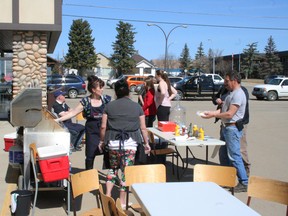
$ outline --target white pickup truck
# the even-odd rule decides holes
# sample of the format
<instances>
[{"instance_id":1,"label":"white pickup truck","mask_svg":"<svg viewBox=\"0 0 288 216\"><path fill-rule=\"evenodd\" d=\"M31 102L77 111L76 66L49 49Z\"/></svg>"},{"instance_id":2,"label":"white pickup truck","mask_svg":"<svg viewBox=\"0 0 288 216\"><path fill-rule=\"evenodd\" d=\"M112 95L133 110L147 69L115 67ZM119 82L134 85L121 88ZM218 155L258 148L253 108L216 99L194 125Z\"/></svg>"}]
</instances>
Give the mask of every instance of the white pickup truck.
<instances>
[{"instance_id":1,"label":"white pickup truck","mask_svg":"<svg viewBox=\"0 0 288 216\"><path fill-rule=\"evenodd\" d=\"M281 97L288 97L288 79L287 77L285 78L277 78L270 80L268 84L257 85L253 87L252 95L254 95L258 100L262 100L266 97L268 101L274 101L280 98Z\"/></svg>"}]
</instances>

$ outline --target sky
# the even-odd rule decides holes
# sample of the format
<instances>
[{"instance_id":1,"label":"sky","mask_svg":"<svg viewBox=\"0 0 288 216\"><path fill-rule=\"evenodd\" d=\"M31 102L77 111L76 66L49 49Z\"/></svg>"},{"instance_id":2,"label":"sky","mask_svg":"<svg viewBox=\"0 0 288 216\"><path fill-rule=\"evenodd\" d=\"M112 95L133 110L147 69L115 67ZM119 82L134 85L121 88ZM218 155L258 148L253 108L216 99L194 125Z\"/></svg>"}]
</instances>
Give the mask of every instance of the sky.
<instances>
[{"instance_id":1,"label":"sky","mask_svg":"<svg viewBox=\"0 0 288 216\"><path fill-rule=\"evenodd\" d=\"M274 39L277 51L284 51L288 50L288 0L282 0L204 0L200 1L190 0L136 0L63 0L62 13L62 32L54 52L49 55L57 59L63 58L66 54L68 50L67 44L69 41L68 36L72 22L76 19L83 19L88 21L92 30L92 36L95 40L94 45L97 53L102 53L108 57L113 53L112 44L115 41L117 33L116 28L120 20L132 24L135 32L135 40L134 47L140 55L149 60L155 59L164 58L166 40L163 31L165 32L167 40L168 54L176 58L179 58L186 43L189 49L190 55L194 60L197 49L202 41L205 54L207 54L210 47L216 54L227 55L237 54L243 52L247 45L256 42L258 51L263 52L270 36ZM159 26L148 26L147 23L153 23ZM187 28L178 27L176 26L187 25Z\"/></svg>"}]
</instances>

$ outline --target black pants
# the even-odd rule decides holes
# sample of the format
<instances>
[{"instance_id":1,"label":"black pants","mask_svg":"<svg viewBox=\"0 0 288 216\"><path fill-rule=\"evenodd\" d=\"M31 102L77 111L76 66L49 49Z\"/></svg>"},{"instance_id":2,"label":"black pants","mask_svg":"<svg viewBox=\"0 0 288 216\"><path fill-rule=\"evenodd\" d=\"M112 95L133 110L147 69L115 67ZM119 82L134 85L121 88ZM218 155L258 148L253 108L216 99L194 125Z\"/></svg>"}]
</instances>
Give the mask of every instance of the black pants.
<instances>
[{"instance_id":1,"label":"black pants","mask_svg":"<svg viewBox=\"0 0 288 216\"><path fill-rule=\"evenodd\" d=\"M148 115L150 116L145 116L145 119L146 127L153 127L153 122L155 121L156 117L155 115Z\"/></svg>"},{"instance_id":2,"label":"black pants","mask_svg":"<svg viewBox=\"0 0 288 216\"><path fill-rule=\"evenodd\" d=\"M170 109L170 107L167 107L160 105L157 110L157 120L160 121L169 121Z\"/></svg>"}]
</instances>

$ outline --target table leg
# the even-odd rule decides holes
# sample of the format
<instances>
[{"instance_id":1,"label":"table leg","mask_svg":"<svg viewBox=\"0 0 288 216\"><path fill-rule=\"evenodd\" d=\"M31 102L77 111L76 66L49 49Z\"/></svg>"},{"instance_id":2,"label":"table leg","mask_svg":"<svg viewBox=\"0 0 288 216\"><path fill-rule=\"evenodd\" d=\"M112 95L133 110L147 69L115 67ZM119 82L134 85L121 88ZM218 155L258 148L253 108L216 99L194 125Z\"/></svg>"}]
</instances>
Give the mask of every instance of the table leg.
<instances>
[{"instance_id":1,"label":"table leg","mask_svg":"<svg viewBox=\"0 0 288 216\"><path fill-rule=\"evenodd\" d=\"M206 164L208 164L208 145L206 145Z\"/></svg>"}]
</instances>

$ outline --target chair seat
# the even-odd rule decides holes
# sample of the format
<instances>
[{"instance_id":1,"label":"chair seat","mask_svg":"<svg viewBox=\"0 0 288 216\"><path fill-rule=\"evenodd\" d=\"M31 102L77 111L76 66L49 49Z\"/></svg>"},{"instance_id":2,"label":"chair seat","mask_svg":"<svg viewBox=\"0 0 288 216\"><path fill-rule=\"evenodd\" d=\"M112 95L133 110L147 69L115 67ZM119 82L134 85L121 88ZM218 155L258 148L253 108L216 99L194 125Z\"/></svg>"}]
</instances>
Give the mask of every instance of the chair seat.
<instances>
[{"instance_id":1,"label":"chair seat","mask_svg":"<svg viewBox=\"0 0 288 216\"><path fill-rule=\"evenodd\" d=\"M91 209L79 215L82 216L103 216L103 213L101 208L95 208Z\"/></svg>"},{"instance_id":2,"label":"chair seat","mask_svg":"<svg viewBox=\"0 0 288 216\"><path fill-rule=\"evenodd\" d=\"M154 155L164 155L176 153L176 151L174 149L170 148L167 148L163 149L151 150L151 153Z\"/></svg>"}]
</instances>

